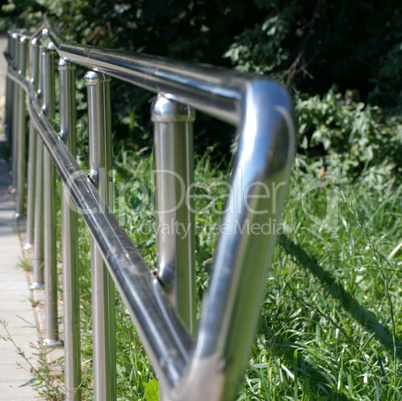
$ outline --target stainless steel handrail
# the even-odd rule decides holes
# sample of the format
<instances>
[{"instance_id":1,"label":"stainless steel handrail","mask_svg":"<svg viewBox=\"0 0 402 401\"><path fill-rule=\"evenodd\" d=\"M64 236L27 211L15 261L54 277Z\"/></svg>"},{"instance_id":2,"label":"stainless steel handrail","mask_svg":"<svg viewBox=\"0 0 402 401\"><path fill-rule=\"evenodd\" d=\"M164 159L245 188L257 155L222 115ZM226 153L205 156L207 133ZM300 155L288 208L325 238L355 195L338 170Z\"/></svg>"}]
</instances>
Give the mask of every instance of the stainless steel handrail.
<instances>
[{"instance_id":1,"label":"stainless steel handrail","mask_svg":"<svg viewBox=\"0 0 402 401\"><path fill-rule=\"evenodd\" d=\"M244 233L244 227L279 222L287 182L293 157L295 137L292 102L285 89L264 77L246 75L210 66L179 63L162 58L67 43L49 22L45 20L45 29L59 56L72 62L164 95L166 99L183 103L238 126L239 146L231 181L232 192L222 222L229 234L220 232L209 288L204 301L197 334L193 339L185 328L160 283L152 273L113 214L41 110L34 84L12 68L10 56L8 75L13 81L25 89L28 95L28 110L33 123L86 223L130 312L135 326L160 380L161 394L165 400L220 400L233 398L247 362L275 240L275 231L261 235L253 231ZM39 37L40 30L31 37Z\"/></svg>"},{"instance_id":2,"label":"stainless steel handrail","mask_svg":"<svg viewBox=\"0 0 402 401\"><path fill-rule=\"evenodd\" d=\"M36 94L31 85L25 78L13 71L9 71L8 76L23 87L29 96L28 108L32 119L63 180L91 233L100 248L101 252L111 271L133 319L151 359L157 366L160 359L168 361L161 369L167 371L161 371L155 366L157 373L168 377L171 382L179 377L189 357L192 341L182 324L159 283L152 274L147 265L133 244L131 240L109 208L100 197L98 192L66 147L62 140L46 118L36 102ZM106 213L97 213L104 209Z\"/></svg>"}]
</instances>

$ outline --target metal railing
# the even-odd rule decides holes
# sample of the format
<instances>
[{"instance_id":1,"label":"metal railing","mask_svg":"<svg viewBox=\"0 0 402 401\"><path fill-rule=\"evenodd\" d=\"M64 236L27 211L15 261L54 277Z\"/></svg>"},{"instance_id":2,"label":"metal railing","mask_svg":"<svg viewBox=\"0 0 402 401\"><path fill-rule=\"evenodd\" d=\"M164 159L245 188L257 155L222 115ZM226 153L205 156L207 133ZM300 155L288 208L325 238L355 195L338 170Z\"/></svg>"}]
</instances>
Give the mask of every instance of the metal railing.
<instances>
[{"instance_id":1,"label":"metal railing","mask_svg":"<svg viewBox=\"0 0 402 401\"><path fill-rule=\"evenodd\" d=\"M80 358L77 242L77 215L72 209L80 212L91 234L91 268L92 274L94 397L96 401L115 399L114 285L122 297L159 380L161 400L229 400L235 397L247 364L275 241L275 229L263 234L251 228L279 221L295 146L294 119L291 100L285 89L265 77L247 75L211 66L180 63L162 58L67 43L47 20L33 36L19 31L9 33L6 119L13 157L13 183L17 198L17 217L25 214L25 202L27 206L27 248L34 247L34 288L46 285L46 345L58 345L55 210L55 168L63 181L62 212L62 250L66 400L80 400ZM152 106L156 171L156 224L182 223L191 228L185 239L156 229L157 273L149 268L112 212L112 194L108 192L111 166L111 132L110 77L126 81L158 94ZM192 127L194 119L193 108L237 126L238 150L231 177L230 192L223 216L209 283L203 302L200 320L196 322L194 238ZM75 107L75 66L89 67L84 79L88 96L89 172L84 172L76 160ZM58 55L60 130L54 130L55 102L55 59ZM26 108L29 114L29 130L24 129ZM28 143L28 170L24 160ZM24 194L27 170L28 193Z\"/></svg>"}]
</instances>

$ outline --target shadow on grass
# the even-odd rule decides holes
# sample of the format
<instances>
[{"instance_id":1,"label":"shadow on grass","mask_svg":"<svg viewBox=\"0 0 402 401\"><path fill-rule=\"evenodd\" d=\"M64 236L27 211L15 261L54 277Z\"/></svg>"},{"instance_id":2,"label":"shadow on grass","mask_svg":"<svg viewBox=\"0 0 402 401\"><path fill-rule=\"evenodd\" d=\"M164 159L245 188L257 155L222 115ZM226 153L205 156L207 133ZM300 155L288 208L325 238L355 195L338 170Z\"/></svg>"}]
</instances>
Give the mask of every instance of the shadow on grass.
<instances>
[{"instance_id":1,"label":"shadow on grass","mask_svg":"<svg viewBox=\"0 0 402 401\"><path fill-rule=\"evenodd\" d=\"M294 262L303 269L307 269L317 277L328 289L333 297L338 299L343 308L352 315L357 322L374 334L375 338L386 348L392 353L394 352L393 338L383 326L380 322L379 322L348 292L339 284L334 276L329 272L324 269L314 257L310 255L301 247L284 235L279 235L279 243L286 252L294 257ZM402 360L402 341L396 340L396 355L399 360Z\"/></svg>"},{"instance_id":2,"label":"shadow on grass","mask_svg":"<svg viewBox=\"0 0 402 401\"><path fill-rule=\"evenodd\" d=\"M314 365L307 361L308 360L299 354L297 357L297 363L298 377L301 381L305 378L309 378L309 388L316 388L316 394L321 392L319 400L322 397L326 397L323 399L338 401L347 401L351 400L344 393L337 390L331 385L335 384L323 373L322 369L318 368ZM275 348L274 352L290 372L291 370L294 375L296 366L293 357L295 349L300 348L297 344L280 335L275 338ZM268 329L264 330L263 327L259 334L266 334Z\"/></svg>"}]
</instances>

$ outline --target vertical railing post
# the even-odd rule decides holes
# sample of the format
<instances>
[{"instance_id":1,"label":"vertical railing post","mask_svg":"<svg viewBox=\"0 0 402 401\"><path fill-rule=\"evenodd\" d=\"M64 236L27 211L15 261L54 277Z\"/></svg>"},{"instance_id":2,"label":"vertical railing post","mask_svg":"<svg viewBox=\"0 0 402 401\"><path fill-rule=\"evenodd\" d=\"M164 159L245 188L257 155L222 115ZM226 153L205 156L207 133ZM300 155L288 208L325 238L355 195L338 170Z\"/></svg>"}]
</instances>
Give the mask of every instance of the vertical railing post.
<instances>
[{"instance_id":1,"label":"vertical railing post","mask_svg":"<svg viewBox=\"0 0 402 401\"><path fill-rule=\"evenodd\" d=\"M7 143L9 147L12 143L12 135L11 131L13 122L12 118L13 110L12 106L13 100L12 102L13 87L14 83L7 75L6 80L6 113L5 118ZM12 40L12 35L11 31L8 31L8 52L12 58L12 47L13 45Z\"/></svg>"},{"instance_id":2,"label":"vertical railing post","mask_svg":"<svg viewBox=\"0 0 402 401\"><path fill-rule=\"evenodd\" d=\"M43 204L44 200L43 191L43 160L44 146L41 138L37 135L36 154L36 166L35 189L35 208L34 231L34 239L35 241L34 248L33 279L31 287L33 289L38 289L43 288L44 284L43 270L44 254L44 227ZM42 55L44 48L41 43L39 46L38 59L38 73L37 94L38 102L42 104L43 84L43 59ZM45 39L47 35L47 30L43 30L43 39Z\"/></svg>"},{"instance_id":3,"label":"vertical railing post","mask_svg":"<svg viewBox=\"0 0 402 401\"><path fill-rule=\"evenodd\" d=\"M196 321L195 278L195 255L194 246L195 218L191 204L193 197L189 195L192 188L194 170L193 161L193 122L196 116L190 107L173 101L160 94L152 105L152 119L154 123L154 136L156 175L156 201L155 208L157 229L156 245L158 277L165 288L172 301L176 306L179 314L190 332L194 334Z\"/></svg>"},{"instance_id":4,"label":"vertical railing post","mask_svg":"<svg viewBox=\"0 0 402 401\"><path fill-rule=\"evenodd\" d=\"M116 380L115 339L115 293L114 284L103 261L100 251L91 238L92 303L93 313L93 355L94 377L94 401L112 401L116 399ZM87 87L88 104L89 150L90 171L89 178L97 188L102 199L112 208L112 195L109 191L111 159L110 106L109 82L103 74L88 71L85 76L85 83ZM104 209L95 213L105 213Z\"/></svg>"},{"instance_id":5,"label":"vertical railing post","mask_svg":"<svg viewBox=\"0 0 402 401\"><path fill-rule=\"evenodd\" d=\"M31 289L39 289L44 286L43 269L44 239L43 226L44 228L43 219L43 157L44 147L41 139L38 136L37 140L36 151L36 182L35 205L35 216L34 237L35 241L34 248L33 271L33 278L31 286Z\"/></svg>"},{"instance_id":6,"label":"vertical railing post","mask_svg":"<svg viewBox=\"0 0 402 401\"><path fill-rule=\"evenodd\" d=\"M78 238L77 213L74 212L72 199L65 184L63 182L62 191L62 250L63 284L64 322L65 377L66 401L81 401L81 392L79 386L81 382L80 324L79 282L78 275ZM76 130L75 107L75 67L69 62L61 58L58 63L59 79L60 131L60 136L73 156L76 157Z\"/></svg>"},{"instance_id":7,"label":"vertical railing post","mask_svg":"<svg viewBox=\"0 0 402 401\"><path fill-rule=\"evenodd\" d=\"M26 135L25 96L25 92L21 85L18 88L18 113L19 117L18 121L17 142L18 149L17 154L17 205L15 218L21 218L24 214L25 191L26 161L25 155L26 149ZM26 73L28 42L27 36L23 36L19 39L18 46L18 50L19 54L18 59L18 74L25 77Z\"/></svg>"},{"instance_id":8,"label":"vertical railing post","mask_svg":"<svg viewBox=\"0 0 402 401\"><path fill-rule=\"evenodd\" d=\"M5 108L6 106L5 117L6 134L7 142L8 146L10 146L12 142L11 136L12 137L11 131L12 123L12 102L13 82L7 75L6 80L6 101Z\"/></svg>"},{"instance_id":9,"label":"vertical railing post","mask_svg":"<svg viewBox=\"0 0 402 401\"><path fill-rule=\"evenodd\" d=\"M37 135L37 133L31 120L29 121L29 144L28 167L28 183L27 206L27 226L26 230L27 236L26 243L24 248L26 250L33 248L34 243L35 199L36 173ZM38 62L39 50L37 37L31 40L30 53L31 53L30 62L31 69L30 72L30 80L36 91L38 88Z\"/></svg>"},{"instance_id":10,"label":"vertical railing post","mask_svg":"<svg viewBox=\"0 0 402 401\"><path fill-rule=\"evenodd\" d=\"M18 139L18 127L20 118L19 113L18 107L19 103L19 87L16 83L13 86L13 111L12 138L12 189L11 193L17 193L17 174ZM12 40L11 53L13 60L13 68L18 71L18 60L19 56L18 45L19 39L18 34L14 32L12 35Z\"/></svg>"},{"instance_id":11,"label":"vertical railing post","mask_svg":"<svg viewBox=\"0 0 402 401\"><path fill-rule=\"evenodd\" d=\"M60 344L58 340L57 303L57 284L56 219L56 186L55 167L48 151L46 149L43 154L44 214L44 261L46 312L46 331L44 344L48 346L55 346ZM55 115L55 77L54 44L50 41L47 48L41 55L42 59L43 101L42 111L51 122Z\"/></svg>"}]
</instances>

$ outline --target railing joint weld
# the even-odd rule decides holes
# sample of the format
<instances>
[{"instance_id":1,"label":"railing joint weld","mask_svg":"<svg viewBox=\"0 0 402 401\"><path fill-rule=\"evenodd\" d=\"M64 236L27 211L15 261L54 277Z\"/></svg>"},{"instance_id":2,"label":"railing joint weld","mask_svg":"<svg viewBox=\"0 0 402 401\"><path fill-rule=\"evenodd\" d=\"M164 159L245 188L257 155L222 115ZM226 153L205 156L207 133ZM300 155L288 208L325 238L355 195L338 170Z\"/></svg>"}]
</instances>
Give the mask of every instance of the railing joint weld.
<instances>
[{"instance_id":1,"label":"railing joint weld","mask_svg":"<svg viewBox=\"0 0 402 401\"><path fill-rule=\"evenodd\" d=\"M97 184L93 178L92 178L91 174L88 174L86 175L90 182L91 182L96 188Z\"/></svg>"}]
</instances>

